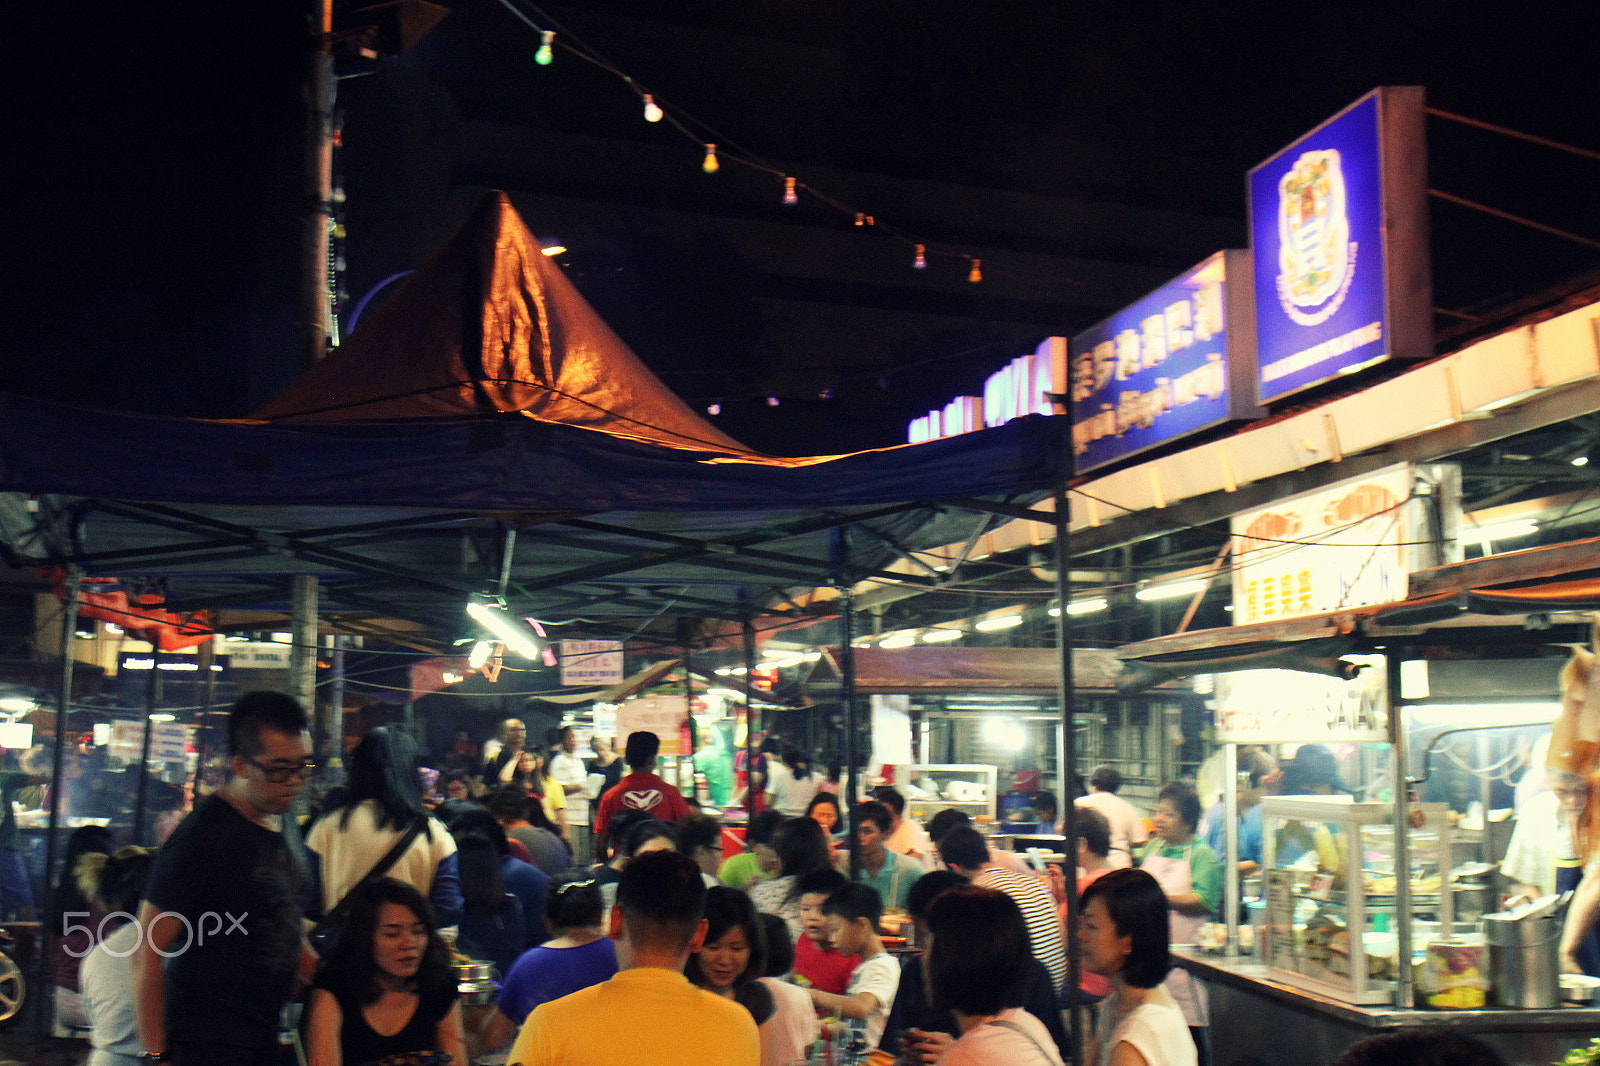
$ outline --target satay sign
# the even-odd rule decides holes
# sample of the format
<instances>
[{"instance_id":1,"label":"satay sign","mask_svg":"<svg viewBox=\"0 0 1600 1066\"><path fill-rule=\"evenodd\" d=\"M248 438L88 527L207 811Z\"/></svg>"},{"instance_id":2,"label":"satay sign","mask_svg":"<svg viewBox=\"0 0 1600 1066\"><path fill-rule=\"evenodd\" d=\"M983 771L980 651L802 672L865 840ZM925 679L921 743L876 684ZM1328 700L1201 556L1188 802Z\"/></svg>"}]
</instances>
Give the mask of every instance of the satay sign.
<instances>
[{"instance_id":1,"label":"satay sign","mask_svg":"<svg viewBox=\"0 0 1600 1066\"><path fill-rule=\"evenodd\" d=\"M1275 621L1403 600L1408 594L1410 572L1451 561L1459 503L1459 468L1443 464L1402 464L1233 517L1233 618L1235 625Z\"/></svg>"},{"instance_id":2,"label":"satay sign","mask_svg":"<svg viewBox=\"0 0 1600 1066\"><path fill-rule=\"evenodd\" d=\"M1324 675L1280 669L1239 671L1217 675L1214 695L1216 734L1218 743L1335 742L1383 742L1388 740L1386 674L1382 656L1347 655L1342 658L1362 668L1354 680L1347 681Z\"/></svg>"}]
</instances>

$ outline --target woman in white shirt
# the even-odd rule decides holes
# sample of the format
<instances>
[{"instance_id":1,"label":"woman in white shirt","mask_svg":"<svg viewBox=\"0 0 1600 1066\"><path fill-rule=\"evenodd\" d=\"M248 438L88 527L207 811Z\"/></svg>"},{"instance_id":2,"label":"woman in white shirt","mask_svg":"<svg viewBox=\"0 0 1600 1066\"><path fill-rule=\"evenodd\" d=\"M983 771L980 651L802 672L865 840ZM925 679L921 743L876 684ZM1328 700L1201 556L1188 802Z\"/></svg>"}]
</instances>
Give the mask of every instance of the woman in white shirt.
<instances>
[{"instance_id":1,"label":"woman in white shirt","mask_svg":"<svg viewBox=\"0 0 1600 1066\"><path fill-rule=\"evenodd\" d=\"M1110 871L1087 886L1082 893L1079 935L1084 969L1111 979L1113 991L1101 1004L1096 1052L1089 1060L1089 1066L1197 1066L1197 1050L1181 1010L1162 984L1171 966L1166 896L1156 879L1144 870L1125 868Z\"/></svg>"},{"instance_id":2,"label":"woman in white shirt","mask_svg":"<svg viewBox=\"0 0 1600 1066\"><path fill-rule=\"evenodd\" d=\"M955 1016L961 1035L938 1060L941 1066L1063 1066L1052 1035L1039 1020L1023 1010L1032 976L1030 942L1026 923L1016 902L1002 891L976 886L960 886L941 892L933 901L926 917L931 939L924 961L934 1009L949 1009ZM911 1029L906 1041L921 1047L923 1034Z\"/></svg>"}]
</instances>

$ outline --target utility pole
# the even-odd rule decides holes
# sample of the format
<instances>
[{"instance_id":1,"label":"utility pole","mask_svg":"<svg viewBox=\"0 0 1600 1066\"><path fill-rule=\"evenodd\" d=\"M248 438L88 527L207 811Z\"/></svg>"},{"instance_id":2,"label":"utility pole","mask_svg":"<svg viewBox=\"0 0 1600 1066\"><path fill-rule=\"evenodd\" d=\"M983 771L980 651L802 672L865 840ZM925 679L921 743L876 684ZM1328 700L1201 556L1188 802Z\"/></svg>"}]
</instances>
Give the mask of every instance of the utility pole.
<instances>
[{"instance_id":1,"label":"utility pole","mask_svg":"<svg viewBox=\"0 0 1600 1066\"><path fill-rule=\"evenodd\" d=\"M331 311L328 292L329 238L332 213L332 166L335 88L333 45L333 0L314 0L313 23L316 47L311 51L305 86L308 122L304 182L304 213L302 297L302 351L304 368L312 367L326 355L331 323Z\"/></svg>"}]
</instances>

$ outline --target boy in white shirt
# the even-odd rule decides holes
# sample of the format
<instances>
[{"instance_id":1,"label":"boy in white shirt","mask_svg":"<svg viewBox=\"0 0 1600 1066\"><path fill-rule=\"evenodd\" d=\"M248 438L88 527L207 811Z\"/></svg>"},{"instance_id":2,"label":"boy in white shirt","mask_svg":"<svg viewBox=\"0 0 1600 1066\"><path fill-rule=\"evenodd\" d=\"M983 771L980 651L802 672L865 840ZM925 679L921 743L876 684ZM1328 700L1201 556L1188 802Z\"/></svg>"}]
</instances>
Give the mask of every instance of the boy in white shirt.
<instances>
[{"instance_id":1,"label":"boy in white shirt","mask_svg":"<svg viewBox=\"0 0 1600 1066\"><path fill-rule=\"evenodd\" d=\"M859 955L861 960L852 972L845 994L841 995L810 989L810 995L819 1012L839 1014L864 1030L867 1052L877 1049L898 988L900 966L883 947L878 931L882 910L881 896L872 886L856 882L839 889L828 898L822 909L829 919L831 940L836 951L842 955Z\"/></svg>"}]
</instances>

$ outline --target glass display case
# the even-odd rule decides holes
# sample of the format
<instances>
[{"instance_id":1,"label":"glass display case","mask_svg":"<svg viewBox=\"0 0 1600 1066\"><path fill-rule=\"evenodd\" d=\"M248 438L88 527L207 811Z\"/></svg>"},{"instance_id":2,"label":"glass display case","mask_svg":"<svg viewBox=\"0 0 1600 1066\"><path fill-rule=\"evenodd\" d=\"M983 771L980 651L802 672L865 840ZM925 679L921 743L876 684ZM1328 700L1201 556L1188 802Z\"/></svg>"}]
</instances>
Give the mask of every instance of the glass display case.
<instances>
[{"instance_id":1,"label":"glass display case","mask_svg":"<svg viewBox=\"0 0 1600 1066\"><path fill-rule=\"evenodd\" d=\"M1277 979L1352 1004L1392 1004L1400 961L1398 927L1410 921L1413 946L1420 946L1440 930L1454 929L1449 892L1441 892L1442 878L1450 869L1450 827L1445 804L1427 804L1414 808L1416 824L1406 826L1407 870L1396 870L1394 812L1392 804L1356 802L1344 797L1274 797L1263 800L1264 892L1263 926L1258 932L1263 958ZM1410 896L1397 891L1400 876L1406 877Z\"/></svg>"},{"instance_id":2,"label":"glass display case","mask_svg":"<svg viewBox=\"0 0 1600 1066\"><path fill-rule=\"evenodd\" d=\"M993 820L996 816L998 770L995 766L983 764L909 764L896 766L895 775L896 786L907 799L906 816L923 824L939 810L953 808L963 811L975 820L984 817Z\"/></svg>"}]
</instances>

